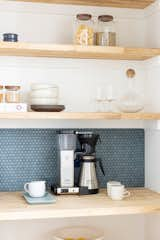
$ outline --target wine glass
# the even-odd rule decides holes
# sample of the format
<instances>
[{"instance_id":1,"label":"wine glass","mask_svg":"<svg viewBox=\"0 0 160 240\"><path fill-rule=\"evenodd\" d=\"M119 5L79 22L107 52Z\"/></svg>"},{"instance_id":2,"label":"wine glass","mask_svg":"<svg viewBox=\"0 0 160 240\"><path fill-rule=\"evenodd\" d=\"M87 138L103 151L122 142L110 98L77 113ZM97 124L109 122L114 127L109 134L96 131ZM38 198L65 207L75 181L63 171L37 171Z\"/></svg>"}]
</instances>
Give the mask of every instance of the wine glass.
<instances>
[{"instance_id":1,"label":"wine glass","mask_svg":"<svg viewBox=\"0 0 160 240\"><path fill-rule=\"evenodd\" d=\"M113 103L115 100L115 98L113 92L113 86L111 85L104 86L102 86L97 88L97 97L96 95L97 111L99 112L113 112Z\"/></svg>"}]
</instances>

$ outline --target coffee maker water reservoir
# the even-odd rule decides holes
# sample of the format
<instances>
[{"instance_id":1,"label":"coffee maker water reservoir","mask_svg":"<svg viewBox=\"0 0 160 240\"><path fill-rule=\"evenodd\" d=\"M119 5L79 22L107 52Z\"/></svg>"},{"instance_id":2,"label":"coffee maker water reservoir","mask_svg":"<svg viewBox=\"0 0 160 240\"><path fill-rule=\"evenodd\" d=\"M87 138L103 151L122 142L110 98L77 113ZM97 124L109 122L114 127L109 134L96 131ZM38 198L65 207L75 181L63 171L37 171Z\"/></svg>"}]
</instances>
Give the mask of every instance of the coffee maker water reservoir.
<instances>
[{"instance_id":1,"label":"coffee maker water reservoir","mask_svg":"<svg viewBox=\"0 0 160 240\"><path fill-rule=\"evenodd\" d=\"M74 187L74 164L76 145L76 135L74 134L63 134L63 133L58 135L58 141L59 155L60 173L60 186L61 188L65 187L66 188L70 188Z\"/></svg>"}]
</instances>

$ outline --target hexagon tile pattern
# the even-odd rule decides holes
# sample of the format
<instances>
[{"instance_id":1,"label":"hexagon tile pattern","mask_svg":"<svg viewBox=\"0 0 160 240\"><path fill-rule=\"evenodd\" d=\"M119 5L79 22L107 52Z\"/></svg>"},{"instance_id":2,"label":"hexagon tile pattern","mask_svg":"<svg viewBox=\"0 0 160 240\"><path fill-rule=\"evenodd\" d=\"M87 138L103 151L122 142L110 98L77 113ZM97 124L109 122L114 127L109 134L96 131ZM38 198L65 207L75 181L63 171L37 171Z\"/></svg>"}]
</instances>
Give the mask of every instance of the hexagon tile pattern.
<instances>
[{"instance_id":1,"label":"hexagon tile pattern","mask_svg":"<svg viewBox=\"0 0 160 240\"><path fill-rule=\"evenodd\" d=\"M59 178L58 169L57 158L56 135L57 129L0 129L0 191L14 191L23 190L24 183L35 180L46 180L48 184L57 183ZM98 166L97 167L98 178L101 187L105 187L108 180L118 180L127 186L132 187L144 187L144 129L77 129L85 131L91 130L96 133L100 134L101 138L101 144L99 140L96 148L97 158L101 157L105 172L105 176L103 176Z\"/></svg>"}]
</instances>

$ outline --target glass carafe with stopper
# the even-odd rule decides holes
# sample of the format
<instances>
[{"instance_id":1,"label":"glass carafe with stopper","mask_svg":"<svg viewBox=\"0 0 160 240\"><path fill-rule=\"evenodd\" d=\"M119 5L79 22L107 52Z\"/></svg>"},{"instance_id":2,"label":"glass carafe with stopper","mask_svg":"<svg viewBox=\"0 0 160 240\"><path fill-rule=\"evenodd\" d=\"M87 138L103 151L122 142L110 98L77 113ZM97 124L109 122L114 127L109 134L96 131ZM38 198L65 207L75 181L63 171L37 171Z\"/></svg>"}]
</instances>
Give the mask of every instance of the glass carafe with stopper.
<instances>
[{"instance_id":1,"label":"glass carafe with stopper","mask_svg":"<svg viewBox=\"0 0 160 240\"><path fill-rule=\"evenodd\" d=\"M136 89L135 88L135 79L136 73L134 69L128 69L126 73L128 80L128 88L126 92L120 99L119 103L119 107L122 112L131 113L135 113L140 111L143 110L144 106L144 100L142 95L138 93Z\"/></svg>"}]
</instances>

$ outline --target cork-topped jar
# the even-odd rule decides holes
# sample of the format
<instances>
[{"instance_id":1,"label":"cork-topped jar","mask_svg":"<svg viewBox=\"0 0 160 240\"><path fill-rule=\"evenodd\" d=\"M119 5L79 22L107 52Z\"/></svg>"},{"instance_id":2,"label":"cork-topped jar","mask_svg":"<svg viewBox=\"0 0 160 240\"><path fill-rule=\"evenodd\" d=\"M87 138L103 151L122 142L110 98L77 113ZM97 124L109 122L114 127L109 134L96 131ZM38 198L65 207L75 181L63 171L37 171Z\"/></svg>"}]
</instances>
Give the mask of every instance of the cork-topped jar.
<instances>
[{"instance_id":1,"label":"cork-topped jar","mask_svg":"<svg viewBox=\"0 0 160 240\"><path fill-rule=\"evenodd\" d=\"M116 37L115 24L113 16L109 15L100 15L98 18L98 23L97 30L95 36L96 34L96 45L105 46L116 46Z\"/></svg>"},{"instance_id":2,"label":"cork-topped jar","mask_svg":"<svg viewBox=\"0 0 160 240\"><path fill-rule=\"evenodd\" d=\"M133 69L129 69L126 71L126 75L128 80L128 86L126 91L124 95L120 98L119 103L119 107L122 112L133 113L138 112L142 110L143 110L144 106L144 101L143 97L137 90L135 86L135 81L136 71Z\"/></svg>"},{"instance_id":3,"label":"cork-topped jar","mask_svg":"<svg viewBox=\"0 0 160 240\"><path fill-rule=\"evenodd\" d=\"M88 14L77 14L76 18L75 31L75 37L74 35L75 40L75 44L80 45L93 45L94 43L94 33L93 24L94 26L92 19L92 15Z\"/></svg>"},{"instance_id":4,"label":"cork-topped jar","mask_svg":"<svg viewBox=\"0 0 160 240\"><path fill-rule=\"evenodd\" d=\"M1 104L4 100L4 89L3 85L0 85L0 102Z\"/></svg>"},{"instance_id":5,"label":"cork-topped jar","mask_svg":"<svg viewBox=\"0 0 160 240\"><path fill-rule=\"evenodd\" d=\"M16 86L12 85L14 86L5 86L5 92L6 90L5 95L5 102L8 103L20 103L20 97L21 99L20 92L21 87L20 86Z\"/></svg>"}]
</instances>

